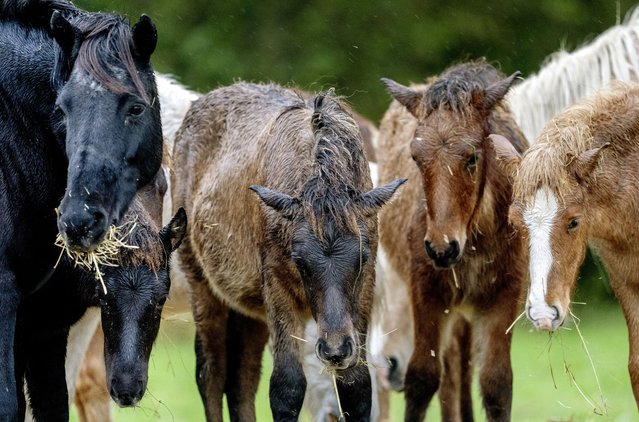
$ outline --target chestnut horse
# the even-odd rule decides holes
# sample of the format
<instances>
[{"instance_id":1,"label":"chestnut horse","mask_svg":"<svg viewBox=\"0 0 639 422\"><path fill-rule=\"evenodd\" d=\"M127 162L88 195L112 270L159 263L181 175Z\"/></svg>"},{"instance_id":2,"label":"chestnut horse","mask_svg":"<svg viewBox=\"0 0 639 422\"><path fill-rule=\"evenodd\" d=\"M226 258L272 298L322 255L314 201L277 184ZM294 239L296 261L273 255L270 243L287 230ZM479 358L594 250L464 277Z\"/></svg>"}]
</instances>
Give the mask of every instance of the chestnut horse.
<instances>
[{"instance_id":1,"label":"chestnut horse","mask_svg":"<svg viewBox=\"0 0 639 422\"><path fill-rule=\"evenodd\" d=\"M270 334L275 362L270 384L270 403L275 421L298 420L306 386L301 360L305 321L312 318L318 322L317 356L329 370L334 371L343 409L352 420L368 420L371 406L371 384L367 366L358 363L364 358L365 339L373 293L375 257L377 245L377 212L404 180L373 189L358 127L333 94L322 94L308 100L298 93L278 86L240 83L213 91L193 103L176 137L174 153L173 206L184 206L193 224L178 259L191 287L193 312L196 325L196 378L209 420L222 420L222 397L225 392L233 420L255 420L254 397L258 382L263 348Z\"/></svg>"},{"instance_id":2,"label":"chestnut horse","mask_svg":"<svg viewBox=\"0 0 639 422\"><path fill-rule=\"evenodd\" d=\"M381 184L403 173L409 177L409 182L392 207L385 209L380 216L380 243L387 253L390 264L404 280L409 280L414 321L415 342L405 381L406 421L422 420L432 397L439 388L443 420L472 419L470 388L471 371L469 367L472 338L474 347L472 353L479 370L479 381L488 420L509 420L512 392L512 371L510 361L511 334L504 334L515 317L524 280L524 252L520 238L509 226L507 219L511 188L506 172L494 162L487 139L490 133L502 133L510 137L516 150L523 151L527 144L502 99L519 73L506 78L483 60L453 66L426 86L406 87L385 78L389 91L397 101L392 103L380 126Z\"/></svg>"},{"instance_id":3,"label":"chestnut horse","mask_svg":"<svg viewBox=\"0 0 639 422\"><path fill-rule=\"evenodd\" d=\"M522 159L504 137L492 136L496 151L506 168L514 175L513 202L510 208L510 220L528 241L530 253L530 286L526 303L526 315L538 329L556 331L570 312L570 298L589 243L606 266L610 283L620 302L628 325L630 349L628 366L635 399L639 402L639 283L639 231L635 223L639 217L639 191L637 163L639 159L639 84L616 82L589 100L566 109L547 124L535 143Z\"/></svg>"}]
</instances>

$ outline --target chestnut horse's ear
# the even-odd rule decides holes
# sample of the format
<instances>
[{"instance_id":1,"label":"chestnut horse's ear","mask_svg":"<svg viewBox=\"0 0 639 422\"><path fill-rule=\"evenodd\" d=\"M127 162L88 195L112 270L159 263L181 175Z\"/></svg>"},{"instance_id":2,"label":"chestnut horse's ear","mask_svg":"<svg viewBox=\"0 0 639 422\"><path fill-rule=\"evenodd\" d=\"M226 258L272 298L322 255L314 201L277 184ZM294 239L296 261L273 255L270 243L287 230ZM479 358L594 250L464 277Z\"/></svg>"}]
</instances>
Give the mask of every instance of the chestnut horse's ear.
<instances>
[{"instance_id":1,"label":"chestnut horse's ear","mask_svg":"<svg viewBox=\"0 0 639 422\"><path fill-rule=\"evenodd\" d=\"M416 91L408 87L402 85L388 78L381 78L381 80L386 86L388 92L400 103L406 107L408 111L416 117L418 116L422 103L423 94Z\"/></svg>"},{"instance_id":2,"label":"chestnut horse's ear","mask_svg":"<svg viewBox=\"0 0 639 422\"><path fill-rule=\"evenodd\" d=\"M576 157L574 159L569 165L569 170L576 178L580 184L587 184L593 170L597 167L599 158L602 151L606 149L611 145L608 141L599 147L587 150Z\"/></svg>"},{"instance_id":3,"label":"chestnut horse's ear","mask_svg":"<svg viewBox=\"0 0 639 422\"><path fill-rule=\"evenodd\" d=\"M186 235L187 223L187 217L184 208L180 207L173 218L171 220L160 232L160 237L165 247L167 254L169 254L178 248Z\"/></svg>"},{"instance_id":4,"label":"chestnut horse's ear","mask_svg":"<svg viewBox=\"0 0 639 422\"><path fill-rule=\"evenodd\" d=\"M300 206L299 199L296 198L283 193L268 189L261 186L253 185L248 188L256 193L259 197L266 205L282 214L286 218L291 218Z\"/></svg>"},{"instance_id":5,"label":"chestnut horse's ear","mask_svg":"<svg viewBox=\"0 0 639 422\"><path fill-rule=\"evenodd\" d=\"M503 136L496 134L490 134L488 137L489 143L494 151L497 161L511 178L514 176L521 162L521 154L517 151L509 140Z\"/></svg>"},{"instance_id":6,"label":"chestnut horse's ear","mask_svg":"<svg viewBox=\"0 0 639 422\"><path fill-rule=\"evenodd\" d=\"M69 63L73 62L77 54L83 38L81 31L70 23L67 19L65 19L59 11L57 9L51 14L50 25L51 34L62 50L68 62Z\"/></svg>"},{"instance_id":7,"label":"chestnut horse's ear","mask_svg":"<svg viewBox=\"0 0 639 422\"><path fill-rule=\"evenodd\" d=\"M367 209L376 211L389 201L398 188L408 180L405 177L394 181L388 184L374 188L371 190L360 195L358 202L360 205Z\"/></svg>"},{"instance_id":8,"label":"chestnut horse's ear","mask_svg":"<svg viewBox=\"0 0 639 422\"><path fill-rule=\"evenodd\" d=\"M145 14L142 14L138 22L132 27L132 35L133 47L135 52L141 60L145 61L145 62L149 60L151 55L155 50L157 42L157 32L156 27L149 16Z\"/></svg>"},{"instance_id":9,"label":"chestnut horse's ear","mask_svg":"<svg viewBox=\"0 0 639 422\"><path fill-rule=\"evenodd\" d=\"M516 78L520 77L521 72L517 71L510 76L487 87L483 92L475 93L473 95L473 104L478 108L482 109L487 112L491 111L499 101L503 99L514 82Z\"/></svg>"}]
</instances>

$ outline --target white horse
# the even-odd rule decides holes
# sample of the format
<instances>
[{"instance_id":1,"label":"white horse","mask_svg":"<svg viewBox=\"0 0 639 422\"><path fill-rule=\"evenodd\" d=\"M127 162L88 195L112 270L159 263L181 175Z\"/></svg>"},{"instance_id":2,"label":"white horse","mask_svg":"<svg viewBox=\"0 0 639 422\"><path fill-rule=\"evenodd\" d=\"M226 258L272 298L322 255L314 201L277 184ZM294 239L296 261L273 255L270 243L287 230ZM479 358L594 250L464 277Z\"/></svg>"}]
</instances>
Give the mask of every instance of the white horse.
<instances>
[{"instance_id":1,"label":"white horse","mask_svg":"<svg viewBox=\"0 0 639 422\"><path fill-rule=\"evenodd\" d=\"M629 12L624 19L624 23L613 26L598 36L591 42L570 53L564 50L556 52L547 57L538 73L528 77L521 83L511 88L507 96L511 109L519 126L526 137L531 143L535 140L547 122L566 107L591 96L602 87L607 86L612 79L631 81L639 81L639 7Z\"/></svg>"}]
</instances>

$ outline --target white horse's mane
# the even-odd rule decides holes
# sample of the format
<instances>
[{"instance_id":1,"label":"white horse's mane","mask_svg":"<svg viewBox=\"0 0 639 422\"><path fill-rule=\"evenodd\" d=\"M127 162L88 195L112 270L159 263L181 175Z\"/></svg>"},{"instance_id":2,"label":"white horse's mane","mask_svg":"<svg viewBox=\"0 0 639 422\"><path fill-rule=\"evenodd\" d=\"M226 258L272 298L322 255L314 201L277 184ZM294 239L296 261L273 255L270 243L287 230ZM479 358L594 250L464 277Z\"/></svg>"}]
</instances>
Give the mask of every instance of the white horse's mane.
<instances>
[{"instance_id":1,"label":"white horse's mane","mask_svg":"<svg viewBox=\"0 0 639 422\"><path fill-rule=\"evenodd\" d=\"M516 120L529 142L533 142L549 120L569 105L593 95L597 90L609 84L612 79L639 80L639 7L629 12L622 23L608 29L591 42L570 53L564 50L558 51L547 58L538 73L532 75L511 89L507 97Z\"/></svg>"}]
</instances>

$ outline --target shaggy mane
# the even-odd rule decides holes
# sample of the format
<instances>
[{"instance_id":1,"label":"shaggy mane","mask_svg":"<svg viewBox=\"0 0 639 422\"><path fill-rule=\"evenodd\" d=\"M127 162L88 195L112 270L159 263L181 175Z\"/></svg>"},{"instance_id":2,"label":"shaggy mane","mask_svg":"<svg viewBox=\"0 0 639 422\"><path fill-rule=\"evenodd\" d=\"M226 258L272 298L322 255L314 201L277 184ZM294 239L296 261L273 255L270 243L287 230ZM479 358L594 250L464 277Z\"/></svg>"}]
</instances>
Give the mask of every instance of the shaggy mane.
<instances>
[{"instance_id":1,"label":"shaggy mane","mask_svg":"<svg viewBox=\"0 0 639 422\"><path fill-rule=\"evenodd\" d=\"M125 267L131 267L144 265L155 271L161 267L166 260L165 251L159 235L159 230L140 201L136 198L133 202L123 220L123 225L129 230L135 225L129 236L125 239L125 243L136 248L121 248L118 258L118 265Z\"/></svg>"},{"instance_id":2,"label":"shaggy mane","mask_svg":"<svg viewBox=\"0 0 639 422\"><path fill-rule=\"evenodd\" d=\"M347 230L354 233L358 231L354 201L361 192L367 177L361 170L367 167L359 128L352 117L341 104L339 98L331 91L317 95L313 100L312 129L315 140L314 160L311 178L306 182L301 196L305 215L311 226L320 239L324 238L323 227L328 219L334 221L339 231Z\"/></svg>"},{"instance_id":3,"label":"shaggy mane","mask_svg":"<svg viewBox=\"0 0 639 422\"><path fill-rule=\"evenodd\" d=\"M525 154L513 186L513 198L520 203L530 199L540 187L545 186L552 190L559 198L563 197L564 190L569 186L568 181L574 179L569 170L570 163L585 151L602 145L606 142L610 142L612 151L622 151L627 149L629 143L636 141L627 132L638 129L639 84L615 81L608 89L602 91L596 96L571 107L554 117L545 127L535 142Z\"/></svg>"}]
</instances>

